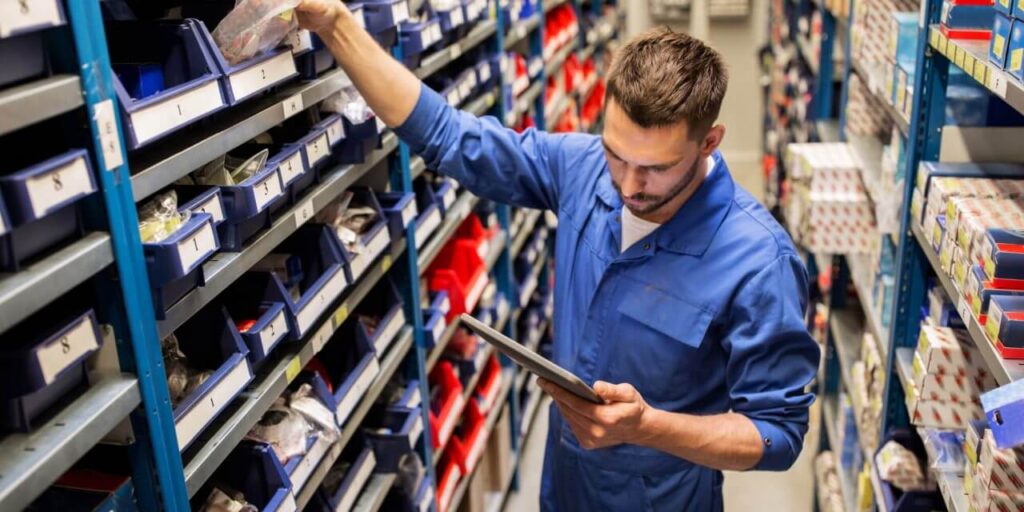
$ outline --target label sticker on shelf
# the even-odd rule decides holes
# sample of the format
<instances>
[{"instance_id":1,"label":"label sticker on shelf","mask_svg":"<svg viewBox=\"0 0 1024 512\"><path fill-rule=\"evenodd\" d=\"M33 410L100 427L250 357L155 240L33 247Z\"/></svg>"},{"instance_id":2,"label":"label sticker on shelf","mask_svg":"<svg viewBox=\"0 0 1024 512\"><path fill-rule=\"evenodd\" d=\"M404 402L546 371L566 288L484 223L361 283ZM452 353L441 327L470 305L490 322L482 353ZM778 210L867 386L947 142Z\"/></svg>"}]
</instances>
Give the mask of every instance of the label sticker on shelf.
<instances>
[{"instance_id":1,"label":"label sticker on shelf","mask_svg":"<svg viewBox=\"0 0 1024 512\"><path fill-rule=\"evenodd\" d=\"M974 57L969 52L965 52L964 62L962 67L967 74L972 74L975 66L976 61Z\"/></svg>"},{"instance_id":2,"label":"label sticker on shelf","mask_svg":"<svg viewBox=\"0 0 1024 512\"><path fill-rule=\"evenodd\" d=\"M278 168L283 182L285 186L289 185L304 174L305 170L303 164L302 155L298 150L295 154L281 162Z\"/></svg>"},{"instance_id":3,"label":"label sticker on shelf","mask_svg":"<svg viewBox=\"0 0 1024 512\"><path fill-rule=\"evenodd\" d=\"M282 308L274 317L270 323L261 330L259 334L260 342L264 354L269 354L274 344L278 342L287 331L287 325L284 311Z\"/></svg>"},{"instance_id":4,"label":"label sticker on shelf","mask_svg":"<svg viewBox=\"0 0 1024 512\"><path fill-rule=\"evenodd\" d=\"M305 145L305 149L307 157L307 161L311 167L330 155L330 145L326 133L323 133Z\"/></svg>"},{"instance_id":5,"label":"label sticker on shelf","mask_svg":"<svg viewBox=\"0 0 1024 512\"><path fill-rule=\"evenodd\" d=\"M120 135L118 134L113 101L109 99L100 102L95 105L93 119L96 126L96 131L99 135L102 150L104 167L108 172L124 164Z\"/></svg>"},{"instance_id":6,"label":"label sticker on shelf","mask_svg":"<svg viewBox=\"0 0 1024 512\"><path fill-rule=\"evenodd\" d=\"M449 12L449 18L450 24L452 28L458 27L464 23L463 10L462 12L461 6L457 6L450 11Z\"/></svg>"},{"instance_id":7,"label":"label sticker on shelf","mask_svg":"<svg viewBox=\"0 0 1024 512\"><path fill-rule=\"evenodd\" d=\"M444 314L438 314L439 317L432 329L432 335L435 343L439 343L447 327L447 323Z\"/></svg>"},{"instance_id":8,"label":"label sticker on shelf","mask_svg":"<svg viewBox=\"0 0 1024 512\"><path fill-rule=\"evenodd\" d=\"M371 450L362 463L353 472L354 476L352 479L348 489L340 499L334 510L339 511L348 511L352 509L363 488L370 477L376 465L376 458Z\"/></svg>"},{"instance_id":9,"label":"label sticker on shelf","mask_svg":"<svg viewBox=\"0 0 1024 512\"><path fill-rule=\"evenodd\" d=\"M988 69L988 65L984 62L980 60L976 60L973 72L973 76L980 84L985 85L987 84Z\"/></svg>"},{"instance_id":10,"label":"label sticker on shelf","mask_svg":"<svg viewBox=\"0 0 1024 512\"><path fill-rule=\"evenodd\" d=\"M181 273L185 274L191 271L194 265L217 250L212 222L203 222L197 231L190 236L178 242L176 249L179 257Z\"/></svg>"},{"instance_id":11,"label":"label sticker on shelf","mask_svg":"<svg viewBox=\"0 0 1024 512\"><path fill-rule=\"evenodd\" d=\"M257 211L262 211L272 202L281 196L283 192L278 171L274 170L253 186L254 201Z\"/></svg>"},{"instance_id":12,"label":"label sticker on shelf","mask_svg":"<svg viewBox=\"0 0 1024 512\"><path fill-rule=\"evenodd\" d=\"M205 201L192 209L192 212L206 213L211 215L212 221L217 224L225 219L222 204L219 194L215 194Z\"/></svg>"},{"instance_id":13,"label":"label sticker on shelf","mask_svg":"<svg viewBox=\"0 0 1024 512\"><path fill-rule=\"evenodd\" d=\"M302 111L304 107L302 93L298 93L284 100L282 104L283 107L284 119L287 119L297 114Z\"/></svg>"},{"instance_id":14,"label":"label sticker on shelf","mask_svg":"<svg viewBox=\"0 0 1024 512\"><path fill-rule=\"evenodd\" d=\"M391 256L392 255L384 255L381 262L381 272L387 272L391 267L393 262Z\"/></svg>"},{"instance_id":15,"label":"label sticker on shelf","mask_svg":"<svg viewBox=\"0 0 1024 512\"><path fill-rule=\"evenodd\" d=\"M410 446L415 447L419 439L422 434L424 429L422 416L417 413L416 419L408 434L407 438L409 441Z\"/></svg>"},{"instance_id":16,"label":"label sticker on shelf","mask_svg":"<svg viewBox=\"0 0 1024 512\"><path fill-rule=\"evenodd\" d=\"M347 319L350 313L348 304L346 300L346 303L341 304L337 309L334 315L333 319L334 323L340 327Z\"/></svg>"},{"instance_id":17,"label":"label sticker on shelf","mask_svg":"<svg viewBox=\"0 0 1024 512\"><path fill-rule=\"evenodd\" d=\"M99 348L99 341L96 336L95 325L93 319L90 315L85 315L74 327L70 329L62 336L52 341L37 352L37 359L44 382L48 385L52 383L57 376L79 358Z\"/></svg>"},{"instance_id":18,"label":"label sticker on shelf","mask_svg":"<svg viewBox=\"0 0 1024 512\"><path fill-rule=\"evenodd\" d=\"M929 34L929 43L932 47L937 49L939 40L939 31L932 29Z\"/></svg>"},{"instance_id":19,"label":"label sticker on shelf","mask_svg":"<svg viewBox=\"0 0 1024 512\"><path fill-rule=\"evenodd\" d=\"M332 322L326 320L320 328L312 338L312 344L314 353L319 353L333 335L334 329Z\"/></svg>"},{"instance_id":20,"label":"label sticker on shelf","mask_svg":"<svg viewBox=\"0 0 1024 512\"><path fill-rule=\"evenodd\" d=\"M419 501L419 512L428 512L431 508L434 502L435 497L433 487L428 485L425 490L423 498Z\"/></svg>"},{"instance_id":21,"label":"label sticker on shelf","mask_svg":"<svg viewBox=\"0 0 1024 512\"><path fill-rule=\"evenodd\" d=\"M338 119L331 123L327 128L327 134L329 143L333 146L345 138L345 133L343 123L341 119Z\"/></svg>"},{"instance_id":22,"label":"label sticker on shelf","mask_svg":"<svg viewBox=\"0 0 1024 512\"><path fill-rule=\"evenodd\" d=\"M334 274L321 289L299 312L296 316L296 321L299 332L295 336L302 337L320 315L333 300L338 297L348 284L345 273L339 265L334 270Z\"/></svg>"},{"instance_id":23,"label":"label sticker on shelf","mask_svg":"<svg viewBox=\"0 0 1024 512\"><path fill-rule=\"evenodd\" d=\"M411 221L415 218L418 213L417 205L415 200L409 200L406 205L402 207L401 212L401 218L403 227L407 227Z\"/></svg>"},{"instance_id":24,"label":"label sticker on shelf","mask_svg":"<svg viewBox=\"0 0 1024 512\"><path fill-rule=\"evenodd\" d=\"M298 376L302 369L301 358L297 355L291 360L286 368L286 381L290 384Z\"/></svg>"},{"instance_id":25,"label":"label sticker on shelf","mask_svg":"<svg viewBox=\"0 0 1024 512\"><path fill-rule=\"evenodd\" d=\"M988 88L1000 98L1005 99L1008 85L1008 77L1003 71L991 70L988 76Z\"/></svg>"},{"instance_id":26,"label":"label sticker on shelf","mask_svg":"<svg viewBox=\"0 0 1024 512\"><path fill-rule=\"evenodd\" d=\"M454 187L449 187L443 195L442 200L444 206L446 210L450 209L457 199L457 195L455 191Z\"/></svg>"},{"instance_id":27,"label":"label sticker on shelf","mask_svg":"<svg viewBox=\"0 0 1024 512\"><path fill-rule=\"evenodd\" d=\"M1010 52L1010 63L1009 70L1012 72L1021 70L1022 65L1022 57L1024 57L1024 49L1020 48L1016 48Z\"/></svg>"},{"instance_id":28,"label":"label sticker on shelf","mask_svg":"<svg viewBox=\"0 0 1024 512\"><path fill-rule=\"evenodd\" d=\"M293 494L289 491L284 498L281 504L278 508L276 512L295 512L297 509L297 505Z\"/></svg>"},{"instance_id":29,"label":"label sticker on shelf","mask_svg":"<svg viewBox=\"0 0 1024 512\"><path fill-rule=\"evenodd\" d=\"M396 336L405 323L405 317L403 312L400 308L383 329L377 329L380 333L375 342L374 347L378 355L384 354L394 340Z\"/></svg>"},{"instance_id":30,"label":"label sticker on shelf","mask_svg":"<svg viewBox=\"0 0 1024 512\"><path fill-rule=\"evenodd\" d=\"M60 167L36 176L28 178L26 184L29 200L33 213L37 218L45 216L50 210L77 198L90 194L96 190L85 161L85 157L81 156Z\"/></svg>"},{"instance_id":31,"label":"label sticker on shelf","mask_svg":"<svg viewBox=\"0 0 1024 512\"><path fill-rule=\"evenodd\" d=\"M343 425L361 400L372 383L380 371L379 361L374 357L361 373L357 379L352 385L338 406L336 414L336 419L339 425Z\"/></svg>"},{"instance_id":32,"label":"label sticker on shelf","mask_svg":"<svg viewBox=\"0 0 1024 512\"><path fill-rule=\"evenodd\" d=\"M290 476L290 481L294 488L302 489L309 479L316 467L323 458L332 443L328 442L325 438L317 435L317 439L309 450L302 458Z\"/></svg>"},{"instance_id":33,"label":"label sticker on shelf","mask_svg":"<svg viewBox=\"0 0 1024 512\"><path fill-rule=\"evenodd\" d=\"M312 50L312 41L310 31L305 29L295 30L288 33L286 40L287 44L292 47L292 53L295 54L306 51Z\"/></svg>"},{"instance_id":34,"label":"label sticker on shelf","mask_svg":"<svg viewBox=\"0 0 1024 512\"><path fill-rule=\"evenodd\" d=\"M30 28L42 28L56 26L62 22L57 0L24 0L10 1L0 2L0 38L5 38L14 32Z\"/></svg>"},{"instance_id":35,"label":"label sticker on shelf","mask_svg":"<svg viewBox=\"0 0 1024 512\"><path fill-rule=\"evenodd\" d=\"M972 311L968 303L962 295L959 299L957 308L958 312L962 319L965 323L969 323L973 317Z\"/></svg>"},{"instance_id":36,"label":"label sticker on shelf","mask_svg":"<svg viewBox=\"0 0 1024 512\"><path fill-rule=\"evenodd\" d=\"M140 144L154 139L172 129L183 126L225 105L219 82L213 81L191 90L146 107L129 114L131 121L131 129Z\"/></svg>"},{"instance_id":37,"label":"label sticker on shelf","mask_svg":"<svg viewBox=\"0 0 1024 512\"><path fill-rule=\"evenodd\" d=\"M234 367L207 393L196 402L189 411L176 421L175 429L179 448L189 444L199 433L203 426L207 425L237 394L251 379L252 375L246 358L239 358Z\"/></svg>"},{"instance_id":38,"label":"label sticker on shelf","mask_svg":"<svg viewBox=\"0 0 1024 512\"><path fill-rule=\"evenodd\" d=\"M284 52L257 65L230 75L228 81L236 103L296 73L294 58L290 52Z\"/></svg>"},{"instance_id":39,"label":"label sticker on shelf","mask_svg":"<svg viewBox=\"0 0 1024 512\"><path fill-rule=\"evenodd\" d=\"M415 231L417 249L420 249L439 226L441 222L441 216L439 211L435 206L423 221L418 224Z\"/></svg>"},{"instance_id":40,"label":"label sticker on shelf","mask_svg":"<svg viewBox=\"0 0 1024 512\"><path fill-rule=\"evenodd\" d=\"M964 68L964 59L965 53L961 46L957 45L955 48L955 56L954 60L957 66Z\"/></svg>"},{"instance_id":41,"label":"label sticker on shelf","mask_svg":"<svg viewBox=\"0 0 1024 512\"><path fill-rule=\"evenodd\" d=\"M406 0L401 0L392 6L392 22L396 25L409 19L409 7Z\"/></svg>"}]
</instances>

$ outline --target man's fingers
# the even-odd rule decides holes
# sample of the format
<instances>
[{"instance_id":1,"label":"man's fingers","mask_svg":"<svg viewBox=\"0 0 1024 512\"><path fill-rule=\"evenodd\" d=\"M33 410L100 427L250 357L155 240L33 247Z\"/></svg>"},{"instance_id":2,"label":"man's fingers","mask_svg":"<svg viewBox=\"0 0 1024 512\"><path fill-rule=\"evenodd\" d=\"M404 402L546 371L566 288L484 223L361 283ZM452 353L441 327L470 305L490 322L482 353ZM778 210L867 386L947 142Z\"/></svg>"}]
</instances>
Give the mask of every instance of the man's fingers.
<instances>
[{"instance_id":1,"label":"man's fingers","mask_svg":"<svg viewBox=\"0 0 1024 512\"><path fill-rule=\"evenodd\" d=\"M626 383L618 384L613 384L603 381L597 381L594 385L594 391L603 399L610 402L628 402L636 400L638 393L632 385Z\"/></svg>"},{"instance_id":2,"label":"man's fingers","mask_svg":"<svg viewBox=\"0 0 1024 512\"><path fill-rule=\"evenodd\" d=\"M554 399L563 405L572 409L580 414L593 420L597 419L596 407L601 407L593 404L578 397L574 394L549 381L542 379L538 379L538 383L542 389Z\"/></svg>"}]
</instances>

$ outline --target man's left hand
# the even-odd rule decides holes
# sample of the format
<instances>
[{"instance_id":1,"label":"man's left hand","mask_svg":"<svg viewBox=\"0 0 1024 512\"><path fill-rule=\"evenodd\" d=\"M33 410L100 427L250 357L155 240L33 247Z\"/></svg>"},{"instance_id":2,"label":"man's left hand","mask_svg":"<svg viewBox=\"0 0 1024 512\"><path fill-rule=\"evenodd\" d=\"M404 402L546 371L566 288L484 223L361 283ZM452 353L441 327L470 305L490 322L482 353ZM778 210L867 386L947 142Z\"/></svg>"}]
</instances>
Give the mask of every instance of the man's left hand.
<instances>
[{"instance_id":1,"label":"man's left hand","mask_svg":"<svg viewBox=\"0 0 1024 512\"><path fill-rule=\"evenodd\" d=\"M648 436L645 431L646 423L653 409L649 407L637 390L630 384L615 384L599 381L594 384L594 391L607 403L603 404L595 404L578 397L574 394L544 379L539 379L538 383L542 389L552 397L582 447L589 450L609 447L624 443L639 444Z\"/></svg>"}]
</instances>

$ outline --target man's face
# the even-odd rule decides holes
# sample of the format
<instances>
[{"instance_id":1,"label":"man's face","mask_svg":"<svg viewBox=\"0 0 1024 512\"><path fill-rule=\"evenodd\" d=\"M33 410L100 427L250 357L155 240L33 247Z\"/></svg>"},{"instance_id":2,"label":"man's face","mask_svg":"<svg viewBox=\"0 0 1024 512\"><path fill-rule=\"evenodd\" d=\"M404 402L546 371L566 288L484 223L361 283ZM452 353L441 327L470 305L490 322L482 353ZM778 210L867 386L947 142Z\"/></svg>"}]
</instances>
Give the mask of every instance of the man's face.
<instances>
[{"instance_id":1,"label":"man's face","mask_svg":"<svg viewBox=\"0 0 1024 512\"><path fill-rule=\"evenodd\" d=\"M668 220L679 208L692 191L704 178L698 175L700 164L714 146L705 153L702 148L701 140L691 140L685 121L673 126L644 128L634 123L613 99L609 99L606 108L603 140L613 184L620 195L624 204L633 214L650 221L662 223Z\"/></svg>"}]
</instances>

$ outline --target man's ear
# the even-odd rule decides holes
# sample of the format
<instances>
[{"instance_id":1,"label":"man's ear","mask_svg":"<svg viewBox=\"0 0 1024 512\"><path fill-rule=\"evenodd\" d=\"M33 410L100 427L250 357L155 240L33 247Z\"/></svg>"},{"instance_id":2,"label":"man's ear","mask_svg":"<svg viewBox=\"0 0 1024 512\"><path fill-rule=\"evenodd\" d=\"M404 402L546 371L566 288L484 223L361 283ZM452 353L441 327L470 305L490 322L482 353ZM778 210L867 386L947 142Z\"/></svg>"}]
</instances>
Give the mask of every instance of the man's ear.
<instances>
[{"instance_id":1,"label":"man's ear","mask_svg":"<svg viewBox=\"0 0 1024 512\"><path fill-rule=\"evenodd\" d=\"M718 124L710 128L701 143L700 152L705 158L710 155L720 146L725 134L725 129L724 125Z\"/></svg>"}]
</instances>

